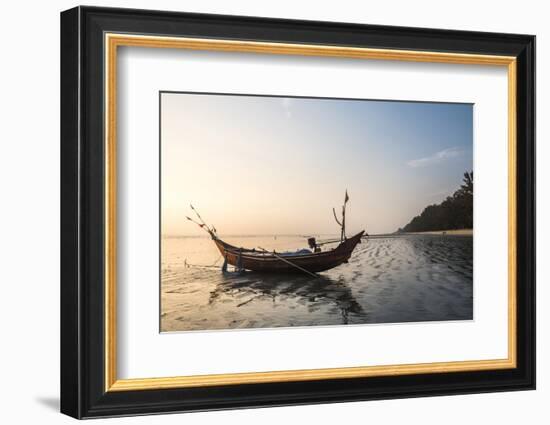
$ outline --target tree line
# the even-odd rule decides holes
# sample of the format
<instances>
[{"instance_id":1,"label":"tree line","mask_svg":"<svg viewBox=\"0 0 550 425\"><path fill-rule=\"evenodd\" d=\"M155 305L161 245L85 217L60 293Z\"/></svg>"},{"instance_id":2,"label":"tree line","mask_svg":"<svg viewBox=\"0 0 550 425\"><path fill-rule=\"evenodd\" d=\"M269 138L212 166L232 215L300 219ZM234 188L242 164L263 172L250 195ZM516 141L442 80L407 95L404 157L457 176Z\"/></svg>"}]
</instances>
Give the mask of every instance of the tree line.
<instances>
[{"instance_id":1,"label":"tree line","mask_svg":"<svg viewBox=\"0 0 550 425\"><path fill-rule=\"evenodd\" d=\"M448 196L442 203L430 205L423 210L421 214L413 218L410 223L399 229L398 232L415 232L444 230L467 229L473 228L473 171L464 173L462 183L460 187L452 196Z\"/></svg>"}]
</instances>

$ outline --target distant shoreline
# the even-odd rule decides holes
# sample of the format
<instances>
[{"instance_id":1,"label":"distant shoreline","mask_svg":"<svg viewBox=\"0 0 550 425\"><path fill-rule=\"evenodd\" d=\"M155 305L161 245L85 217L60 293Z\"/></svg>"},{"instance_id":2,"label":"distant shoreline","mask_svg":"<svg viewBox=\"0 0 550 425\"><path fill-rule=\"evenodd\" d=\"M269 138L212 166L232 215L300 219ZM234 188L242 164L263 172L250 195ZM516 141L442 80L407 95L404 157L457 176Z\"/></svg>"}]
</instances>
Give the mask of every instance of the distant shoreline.
<instances>
[{"instance_id":1,"label":"distant shoreline","mask_svg":"<svg viewBox=\"0 0 550 425\"><path fill-rule=\"evenodd\" d=\"M462 236L473 236L473 229L455 229L453 230L440 230L417 232L398 232L392 233L372 234L368 236L371 238L378 238L397 237L405 235L417 235ZM224 235L224 237L233 238L246 238L269 237L279 237L306 238L308 236L291 234L260 234L256 235ZM162 238L191 238L210 239L210 235L204 235L200 234L198 235L162 235ZM336 234L314 234L318 237L340 237Z\"/></svg>"},{"instance_id":2,"label":"distant shoreline","mask_svg":"<svg viewBox=\"0 0 550 425\"><path fill-rule=\"evenodd\" d=\"M434 231L412 232L404 232L404 234L418 234L423 235L421 234L434 235L459 236L473 236L473 229L457 229L455 230L438 230Z\"/></svg>"},{"instance_id":3,"label":"distant shoreline","mask_svg":"<svg viewBox=\"0 0 550 425\"><path fill-rule=\"evenodd\" d=\"M339 238L341 234L331 233L313 233L309 234L223 234L222 237L229 238L250 238L267 237L271 237L282 238L287 237L307 239L308 237L313 236L319 238ZM185 234L173 234L161 234L161 238L194 238L211 239L211 236L206 234L191 234L193 235Z\"/></svg>"}]
</instances>

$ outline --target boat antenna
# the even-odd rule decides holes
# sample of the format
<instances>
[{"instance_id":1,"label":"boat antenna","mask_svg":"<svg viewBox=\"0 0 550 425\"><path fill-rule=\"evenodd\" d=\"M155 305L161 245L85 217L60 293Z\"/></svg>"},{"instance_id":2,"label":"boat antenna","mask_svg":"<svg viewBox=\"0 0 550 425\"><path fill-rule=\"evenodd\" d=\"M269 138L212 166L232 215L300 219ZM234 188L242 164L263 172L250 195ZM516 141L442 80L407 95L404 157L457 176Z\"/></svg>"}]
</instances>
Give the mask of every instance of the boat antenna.
<instances>
[{"instance_id":1,"label":"boat antenna","mask_svg":"<svg viewBox=\"0 0 550 425\"><path fill-rule=\"evenodd\" d=\"M335 209L333 206L333 209L332 209L335 220L340 227L342 226L342 224L338 219L336 215Z\"/></svg>"}]
</instances>

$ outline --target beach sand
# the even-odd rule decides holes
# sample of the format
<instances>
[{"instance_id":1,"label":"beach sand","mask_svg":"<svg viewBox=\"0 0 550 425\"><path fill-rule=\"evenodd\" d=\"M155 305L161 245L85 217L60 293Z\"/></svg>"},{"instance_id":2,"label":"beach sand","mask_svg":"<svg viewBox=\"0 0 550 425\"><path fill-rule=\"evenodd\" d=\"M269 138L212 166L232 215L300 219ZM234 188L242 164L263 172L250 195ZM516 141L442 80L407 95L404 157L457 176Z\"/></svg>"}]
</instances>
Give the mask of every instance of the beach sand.
<instances>
[{"instance_id":1,"label":"beach sand","mask_svg":"<svg viewBox=\"0 0 550 425\"><path fill-rule=\"evenodd\" d=\"M416 232L411 232L405 234L431 235L435 235L458 236L473 236L473 229L458 229L454 230L438 230L434 231Z\"/></svg>"},{"instance_id":2,"label":"beach sand","mask_svg":"<svg viewBox=\"0 0 550 425\"><path fill-rule=\"evenodd\" d=\"M348 263L323 273L317 279L304 274L288 275L268 275L249 272L241 273L221 273L221 257L210 239L198 237L162 238L161 313L161 332L177 331L358 324L462 320L471 320L473 316L473 237L447 237L436 234L410 234L364 241L357 247ZM244 247L262 246L270 250L296 249L304 246L304 238L282 236L276 237L255 237L227 238L227 242Z\"/></svg>"}]
</instances>

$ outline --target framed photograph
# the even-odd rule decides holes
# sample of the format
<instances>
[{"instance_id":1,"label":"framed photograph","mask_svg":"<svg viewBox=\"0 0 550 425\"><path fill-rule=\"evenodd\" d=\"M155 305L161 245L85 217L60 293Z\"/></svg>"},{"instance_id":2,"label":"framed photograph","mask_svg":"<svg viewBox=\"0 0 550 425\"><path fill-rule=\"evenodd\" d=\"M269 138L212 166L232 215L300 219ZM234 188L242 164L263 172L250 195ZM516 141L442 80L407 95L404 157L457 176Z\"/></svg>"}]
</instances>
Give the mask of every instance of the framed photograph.
<instances>
[{"instance_id":1,"label":"framed photograph","mask_svg":"<svg viewBox=\"0 0 550 425\"><path fill-rule=\"evenodd\" d=\"M535 389L535 36L119 9L79 7L61 13L61 246L61 412L79 418Z\"/></svg>"}]
</instances>

